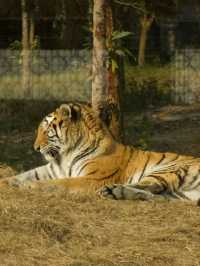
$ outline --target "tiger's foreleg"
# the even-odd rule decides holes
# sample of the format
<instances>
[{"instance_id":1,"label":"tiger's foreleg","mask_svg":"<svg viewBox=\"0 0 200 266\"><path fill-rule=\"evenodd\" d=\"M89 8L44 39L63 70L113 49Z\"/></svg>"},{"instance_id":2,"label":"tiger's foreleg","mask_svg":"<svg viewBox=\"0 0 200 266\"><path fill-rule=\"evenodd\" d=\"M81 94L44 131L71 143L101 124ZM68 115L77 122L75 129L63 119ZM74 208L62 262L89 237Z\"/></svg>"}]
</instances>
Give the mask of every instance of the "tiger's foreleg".
<instances>
[{"instance_id":1,"label":"tiger's foreleg","mask_svg":"<svg viewBox=\"0 0 200 266\"><path fill-rule=\"evenodd\" d=\"M88 175L90 176L75 177L69 178L57 179L51 180L47 182L38 182L38 185L46 183L48 186L64 188L67 192L68 193L77 193L81 192L86 193L95 192L105 185L105 182L99 178L97 177L98 178Z\"/></svg>"},{"instance_id":2,"label":"tiger's foreleg","mask_svg":"<svg viewBox=\"0 0 200 266\"><path fill-rule=\"evenodd\" d=\"M13 186L22 187L35 188L43 186L43 185L49 187L58 187L66 189L67 192L71 193L82 192L86 193L95 192L107 184L108 185L115 182L108 182L103 179L103 178L90 175L86 176L69 178L69 177L64 178L59 178L51 179L45 178L38 180L33 179L34 174L31 171L31 179L30 177L30 173L26 172L21 175L16 176L0 180L0 187L5 186ZM27 178L27 173L29 174L29 178ZM26 174L26 178L25 178L24 174ZM33 181L37 181L38 182L33 182Z\"/></svg>"},{"instance_id":3,"label":"tiger's foreleg","mask_svg":"<svg viewBox=\"0 0 200 266\"><path fill-rule=\"evenodd\" d=\"M25 172L18 175L6 178L0 179L0 187L9 185L12 186L20 187L23 186L30 186L30 187L35 185L41 181L45 181L54 179L59 178L63 178L65 175L61 170L58 164L50 163L49 164L35 168L31 170Z\"/></svg>"}]
</instances>

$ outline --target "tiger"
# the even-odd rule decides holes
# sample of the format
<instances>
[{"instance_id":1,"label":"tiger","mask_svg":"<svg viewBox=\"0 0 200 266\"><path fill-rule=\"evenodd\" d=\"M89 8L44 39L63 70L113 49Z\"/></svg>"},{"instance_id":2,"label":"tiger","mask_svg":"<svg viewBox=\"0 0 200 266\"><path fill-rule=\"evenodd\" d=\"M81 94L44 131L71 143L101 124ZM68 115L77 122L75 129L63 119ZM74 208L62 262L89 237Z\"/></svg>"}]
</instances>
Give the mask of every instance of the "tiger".
<instances>
[{"instance_id":1,"label":"tiger","mask_svg":"<svg viewBox=\"0 0 200 266\"><path fill-rule=\"evenodd\" d=\"M163 152L146 151L138 149L133 146L125 145L115 140L108 127L99 116L97 116L91 105L86 103L70 102L62 105L43 119L39 125L34 145L34 149L42 155L48 163L17 175L7 178L0 179L0 186L6 186L29 187L39 186L44 183L46 183L64 188L68 193L96 193L102 197L120 200L151 200L159 198L169 198L197 202L199 205L200 199L200 158L195 158L191 156L186 156L168 152Z\"/></svg>"}]
</instances>

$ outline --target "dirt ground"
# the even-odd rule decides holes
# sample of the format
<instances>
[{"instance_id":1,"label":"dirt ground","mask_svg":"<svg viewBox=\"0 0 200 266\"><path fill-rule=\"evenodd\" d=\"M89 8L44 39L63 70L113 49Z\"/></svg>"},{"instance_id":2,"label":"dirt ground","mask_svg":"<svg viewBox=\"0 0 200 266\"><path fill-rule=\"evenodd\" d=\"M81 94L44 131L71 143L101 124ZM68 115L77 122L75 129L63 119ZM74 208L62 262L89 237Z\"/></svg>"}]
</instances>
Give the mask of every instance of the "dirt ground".
<instances>
[{"instance_id":1,"label":"dirt ground","mask_svg":"<svg viewBox=\"0 0 200 266\"><path fill-rule=\"evenodd\" d=\"M10 266L17 265L21 266L44 265L60 266L71 265L78 266L94 265L107 266L112 265L127 266L131 265L146 266L163 265L168 266L195 266L200 265L200 208L191 203L186 203L175 201L143 202L139 201L117 201L101 199L93 195L81 195L77 196L67 195L64 190L44 188L32 190L11 188L2 190L0 194L0 265ZM200 111L200 106L188 107L168 107L137 114L127 114L125 118L126 136L127 141L136 145L159 151L171 151L198 156L200 152ZM0 176L10 175L14 171L19 172L42 163L39 155L35 154L31 148L34 137L34 128L24 128L20 131L17 127L9 126L9 130L6 130L10 117L0 115L0 122L5 126L0 129L0 160L1 164L0 171ZM8 169L6 165L13 167Z\"/></svg>"}]
</instances>

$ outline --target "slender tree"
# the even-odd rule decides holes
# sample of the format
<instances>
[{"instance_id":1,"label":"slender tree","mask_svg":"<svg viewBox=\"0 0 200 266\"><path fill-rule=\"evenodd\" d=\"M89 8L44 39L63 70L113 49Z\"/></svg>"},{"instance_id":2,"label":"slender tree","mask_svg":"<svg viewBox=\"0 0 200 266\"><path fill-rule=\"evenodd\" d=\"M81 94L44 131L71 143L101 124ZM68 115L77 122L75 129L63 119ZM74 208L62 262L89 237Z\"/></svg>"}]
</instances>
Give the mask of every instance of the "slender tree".
<instances>
[{"instance_id":1,"label":"slender tree","mask_svg":"<svg viewBox=\"0 0 200 266\"><path fill-rule=\"evenodd\" d=\"M137 0L137 2L140 7L137 11L138 15L139 13L140 29L139 45L138 54L138 65L142 67L145 63L145 57L147 44L148 34L155 19L166 17L174 16L176 12L177 2L177 0L167 0L163 1L149 0Z\"/></svg>"},{"instance_id":2,"label":"slender tree","mask_svg":"<svg viewBox=\"0 0 200 266\"><path fill-rule=\"evenodd\" d=\"M35 16L39 8L38 0L21 0L21 4L22 24L22 87L25 97L27 98L31 97L31 61L32 49L34 48L35 32Z\"/></svg>"},{"instance_id":3,"label":"slender tree","mask_svg":"<svg viewBox=\"0 0 200 266\"><path fill-rule=\"evenodd\" d=\"M28 48L32 49L34 45L35 33L35 11L34 6L32 9L31 7L30 14L30 18L29 33L29 45L30 47Z\"/></svg>"},{"instance_id":4,"label":"slender tree","mask_svg":"<svg viewBox=\"0 0 200 266\"><path fill-rule=\"evenodd\" d=\"M21 4L22 20L22 85L23 91L26 97L30 97L31 92L30 89L30 44L29 39L30 35L29 22L30 16L29 18L28 5L27 0L21 0Z\"/></svg>"},{"instance_id":5,"label":"slender tree","mask_svg":"<svg viewBox=\"0 0 200 266\"><path fill-rule=\"evenodd\" d=\"M144 15L140 17L140 33L139 42L138 59L138 64L139 66L143 66L145 63L145 55L146 47L147 43L148 33L154 20L155 16L153 13L148 15L146 14L144 14Z\"/></svg>"},{"instance_id":6,"label":"slender tree","mask_svg":"<svg viewBox=\"0 0 200 266\"><path fill-rule=\"evenodd\" d=\"M134 9L136 14L139 16L140 33L139 37L138 58L138 65L142 67L145 63L145 58L148 36L148 34L155 19L170 17L175 15L177 6L178 0L167 0L163 1L151 0L115 0L115 3L118 4L126 6Z\"/></svg>"},{"instance_id":7,"label":"slender tree","mask_svg":"<svg viewBox=\"0 0 200 266\"><path fill-rule=\"evenodd\" d=\"M108 53L106 47L106 32L105 13L106 1L108 0L94 0L93 11L93 60L92 65L93 69L92 70L92 103L93 107L97 114L98 115L100 115L100 111L103 104L102 102L106 100L105 99L107 92L107 69L106 69Z\"/></svg>"}]
</instances>

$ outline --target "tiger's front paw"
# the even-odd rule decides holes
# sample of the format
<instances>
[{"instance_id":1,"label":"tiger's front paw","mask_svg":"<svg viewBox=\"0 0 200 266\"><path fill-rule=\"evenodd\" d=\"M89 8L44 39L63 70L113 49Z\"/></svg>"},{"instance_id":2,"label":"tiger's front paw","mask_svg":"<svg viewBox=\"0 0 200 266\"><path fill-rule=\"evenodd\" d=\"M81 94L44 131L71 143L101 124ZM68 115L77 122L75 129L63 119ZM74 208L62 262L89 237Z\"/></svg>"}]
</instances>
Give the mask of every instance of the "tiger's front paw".
<instances>
[{"instance_id":1,"label":"tiger's front paw","mask_svg":"<svg viewBox=\"0 0 200 266\"><path fill-rule=\"evenodd\" d=\"M18 186L18 185L14 176L10 177L2 178L0 180L0 188L4 187L13 186Z\"/></svg>"},{"instance_id":2,"label":"tiger's front paw","mask_svg":"<svg viewBox=\"0 0 200 266\"><path fill-rule=\"evenodd\" d=\"M0 188L3 187L7 186L14 187L23 187L25 185L22 181L17 178L15 177L17 176L13 176L11 177L0 179Z\"/></svg>"}]
</instances>

